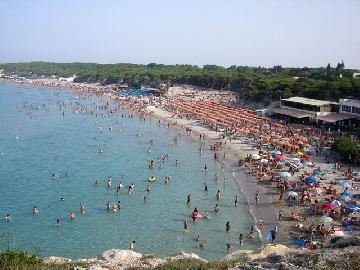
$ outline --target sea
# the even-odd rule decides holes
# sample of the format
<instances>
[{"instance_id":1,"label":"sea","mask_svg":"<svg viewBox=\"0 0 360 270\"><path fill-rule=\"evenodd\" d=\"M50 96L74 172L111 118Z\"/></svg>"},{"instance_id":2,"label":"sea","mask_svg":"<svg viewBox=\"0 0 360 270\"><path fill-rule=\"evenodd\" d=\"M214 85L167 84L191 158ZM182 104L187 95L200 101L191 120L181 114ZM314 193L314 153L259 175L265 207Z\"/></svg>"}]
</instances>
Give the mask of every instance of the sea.
<instances>
[{"instance_id":1,"label":"sea","mask_svg":"<svg viewBox=\"0 0 360 270\"><path fill-rule=\"evenodd\" d=\"M226 255L226 245L230 244L232 250L254 248L260 244L255 240L247 240L240 248L238 239L240 232L246 236L254 220L250 214L247 201L240 191L239 185L228 166L222 172L220 162L214 160L213 153L197 135L187 135L184 129L170 127L154 118L143 120L135 112L131 118L128 111L106 97L99 97L64 89L57 89L0 82L0 250L12 249L23 250L43 256L57 256L75 259L94 257L109 249L127 249L132 241L136 240L136 251L157 256L169 256L183 251L195 253L208 260L216 260ZM199 218L194 223L191 218L192 210L196 207L203 216L208 213L210 219ZM108 211L106 206L109 201L114 204L120 201L122 208L119 212ZM198 249L197 235L206 245L206 249ZM103 108L105 104L118 109L111 114ZM218 203L214 197L219 189L223 197ZM116 188L121 180L124 187L117 195ZM189 225L189 232L184 232L183 224L186 219ZM132 184L136 185L134 191L128 195L128 187ZM238 207L234 207L234 199L236 195L240 198ZM164 185L164 179L167 175L171 177L170 184ZM230 221L230 232L225 232L225 223ZM150 158L155 162L152 170L148 168ZM217 214L212 210L217 202L220 210ZM80 214L80 202L85 206L85 213ZM154 183L147 182L150 176L157 177ZM110 176L112 180L112 188L106 186ZM191 204L185 203L190 193L192 198ZM71 221L69 217L71 212L75 212L75 219ZM38 215L33 215L33 207L38 208ZM4 219L8 213L11 217L10 222ZM145 191L148 184L152 187L150 192ZM204 183L208 184L208 191L204 191ZM174 138L178 138L176 144L171 143ZM206 163L209 171L203 171ZM96 180L100 182L99 186L94 185ZM58 218L61 225L55 226ZM218 180L213 176L218 173ZM199 147L205 149L201 153Z\"/></svg>"}]
</instances>

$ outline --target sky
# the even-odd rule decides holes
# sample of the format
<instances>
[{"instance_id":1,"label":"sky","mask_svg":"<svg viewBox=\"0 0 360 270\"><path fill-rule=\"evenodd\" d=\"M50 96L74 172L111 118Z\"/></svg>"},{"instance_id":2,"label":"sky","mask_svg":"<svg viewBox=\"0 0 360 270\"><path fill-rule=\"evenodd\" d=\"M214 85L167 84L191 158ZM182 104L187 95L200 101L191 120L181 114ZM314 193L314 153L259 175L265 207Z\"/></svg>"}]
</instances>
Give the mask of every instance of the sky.
<instances>
[{"instance_id":1,"label":"sky","mask_svg":"<svg viewBox=\"0 0 360 270\"><path fill-rule=\"evenodd\" d=\"M172 0L0 0L0 63L36 61L70 62L125 63L146 64L150 63L175 64L192 64L201 66L205 64L215 64L227 67L231 65L246 66L262 66L271 67L275 65L298 67L313 67L326 66L329 61L333 67L343 59L347 68L360 68L360 0Z\"/></svg>"}]
</instances>

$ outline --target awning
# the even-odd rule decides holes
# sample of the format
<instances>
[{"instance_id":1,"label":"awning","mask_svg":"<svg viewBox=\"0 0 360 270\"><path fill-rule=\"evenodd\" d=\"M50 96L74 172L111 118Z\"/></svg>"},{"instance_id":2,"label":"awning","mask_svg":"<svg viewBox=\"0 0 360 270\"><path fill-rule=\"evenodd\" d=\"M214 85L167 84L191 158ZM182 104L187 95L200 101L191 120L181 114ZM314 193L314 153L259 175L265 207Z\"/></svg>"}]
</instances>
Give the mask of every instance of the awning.
<instances>
[{"instance_id":1,"label":"awning","mask_svg":"<svg viewBox=\"0 0 360 270\"><path fill-rule=\"evenodd\" d=\"M319 118L317 119L325 122L332 123L339 121L343 121L342 120L353 118L351 117L353 116L344 114L337 113L335 114L331 114L317 117Z\"/></svg>"},{"instance_id":2,"label":"awning","mask_svg":"<svg viewBox=\"0 0 360 270\"><path fill-rule=\"evenodd\" d=\"M273 114L274 113L285 115L296 118L304 118L314 116L314 114L309 113L294 109L286 108L277 108L272 110Z\"/></svg>"}]
</instances>

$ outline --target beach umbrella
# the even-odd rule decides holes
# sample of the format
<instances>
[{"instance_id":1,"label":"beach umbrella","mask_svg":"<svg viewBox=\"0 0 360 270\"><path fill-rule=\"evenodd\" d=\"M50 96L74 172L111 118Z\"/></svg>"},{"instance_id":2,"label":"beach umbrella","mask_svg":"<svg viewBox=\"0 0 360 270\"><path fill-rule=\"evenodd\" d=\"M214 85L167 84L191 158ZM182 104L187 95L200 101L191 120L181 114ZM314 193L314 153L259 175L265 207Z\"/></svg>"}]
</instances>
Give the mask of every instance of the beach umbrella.
<instances>
[{"instance_id":1,"label":"beach umbrella","mask_svg":"<svg viewBox=\"0 0 360 270\"><path fill-rule=\"evenodd\" d=\"M305 163L306 166L314 166L314 164L313 163L308 161L308 162Z\"/></svg>"},{"instance_id":2,"label":"beach umbrella","mask_svg":"<svg viewBox=\"0 0 360 270\"><path fill-rule=\"evenodd\" d=\"M285 159L285 157L283 156L278 156L274 159L277 161L281 161Z\"/></svg>"},{"instance_id":3,"label":"beach umbrella","mask_svg":"<svg viewBox=\"0 0 360 270\"><path fill-rule=\"evenodd\" d=\"M318 180L315 176L312 176L305 178L305 182L310 183L317 183L318 181Z\"/></svg>"},{"instance_id":4,"label":"beach umbrella","mask_svg":"<svg viewBox=\"0 0 360 270\"><path fill-rule=\"evenodd\" d=\"M341 205L340 201L336 200L333 200L331 203L332 205L337 206L341 206Z\"/></svg>"},{"instance_id":5,"label":"beach umbrella","mask_svg":"<svg viewBox=\"0 0 360 270\"><path fill-rule=\"evenodd\" d=\"M295 162L300 162L300 159L298 158L292 158L292 161Z\"/></svg>"},{"instance_id":6,"label":"beach umbrella","mask_svg":"<svg viewBox=\"0 0 360 270\"><path fill-rule=\"evenodd\" d=\"M322 208L326 209L330 209L328 210L336 208L336 206L330 203L327 203L323 205Z\"/></svg>"},{"instance_id":7,"label":"beach umbrella","mask_svg":"<svg viewBox=\"0 0 360 270\"><path fill-rule=\"evenodd\" d=\"M328 216L323 216L320 218L320 222L325 223L330 223L334 220L330 217Z\"/></svg>"},{"instance_id":8,"label":"beach umbrella","mask_svg":"<svg viewBox=\"0 0 360 270\"><path fill-rule=\"evenodd\" d=\"M351 188L352 187L351 184L346 181L342 181L340 182L339 180L339 183L342 187L347 188Z\"/></svg>"},{"instance_id":9,"label":"beach umbrella","mask_svg":"<svg viewBox=\"0 0 360 270\"><path fill-rule=\"evenodd\" d=\"M268 163L268 160L266 159L262 159L261 158L260 163Z\"/></svg>"},{"instance_id":10,"label":"beach umbrella","mask_svg":"<svg viewBox=\"0 0 360 270\"><path fill-rule=\"evenodd\" d=\"M309 149L305 147L304 146L301 150L301 152L305 153L309 152Z\"/></svg>"},{"instance_id":11,"label":"beach umbrella","mask_svg":"<svg viewBox=\"0 0 360 270\"><path fill-rule=\"evenodd\" d=\"M352 198L353 196L353 195L347 192L344 192L340 193L340 197L341 196Z\"/></svg>"},{"instance_id":12,"label":"beach umbrella","mask_svg":"<svg viewBox=\"0 0 360 270\"><path fill-rule=\"evenodd\" d=\"M251 158L257 160L261 158L260 155L256 154L251 154Z\"/></svg>"},{"instance_id":13,"label":"beach umbrella","mask_svg":"<svg viewBox=\"0 0 360 270\"><path fill-rule=\"evenodd\" d=\"M281 172L280 171L279 176L287 178L291 177L291 174L288 172Z\"/></svg>"},{"instance_id":14,"label":"beach umbrella","mask_svg":"<svg viewBox=\"0 0 360 270\"><path fill-rule=\"evenodd\" d=\"M332 236L341 237L345 236L345 233L342 231L335 231L332 235L331 233Z\"/></svg>"},{"instance_id":15,"label":"beach umbrella","mask_svg":"<svg viewBox=\"0 0 360 270\"><path fill-rule=\"evenodd\" d=\"M311 155L305 154L304 153L303 157L309 160L313 159L312 158Z\"/></svg>"},{"instance_id":16,"label":"beach umbrella","mask_svg":"<svg viewBox=\"0 0 360 270\"><path fill-rule=\"evenodd\" d=\"M299 151L299 152L296 153L297 156L303 156L304 154L304 153Z\"/></svg>"},{"instance_id":17,"label":"beach umbrella","mask_svg":"<svg viewBox=\"0 0 360 270\"><path fill-rule=\"evenodd\" d=\"M291 191L286 194L289 196L298 196L298 193L293 191Z\"/></svg>"},{"instance_id":18,"label":"beach umbrella","mask_svg":"<svg viewBox=\"0 0 360 270\"><path fill-rule=\"evenodd\" d=\"M354 193L353 198L360 199L360 194L355 194Z\"/></svg>"},{"instance_id":19,"label":"beach umbrella","mask_svg":"<svg viewBox=\"0 0 360 270\"><path fill-rule=\"evenodd\" d=\"M352 200L351 205L358 207L360 207L360 202L358 201L353 201Z\"/></svg>"},{"instance_id":20,"label":"beach umbrella","mask_svg":"<svg viewBox=\"0 0 360 270\"><path fill-rule=\"evenodd\" d=\"M360 212L360 208L355 206L347 205L342 208L344 208L350 212Z\"/></svg>"},{"instance_id":21,"label":"beach umbrella","mask_svg":"<svg viewBox=\"0 0 360 270\"><path fill-rule=\"evenodd\" d=\"M324 191L320 188L316 188L315 191L317 194L320 194Z\"/></svg>"}]
</instances>

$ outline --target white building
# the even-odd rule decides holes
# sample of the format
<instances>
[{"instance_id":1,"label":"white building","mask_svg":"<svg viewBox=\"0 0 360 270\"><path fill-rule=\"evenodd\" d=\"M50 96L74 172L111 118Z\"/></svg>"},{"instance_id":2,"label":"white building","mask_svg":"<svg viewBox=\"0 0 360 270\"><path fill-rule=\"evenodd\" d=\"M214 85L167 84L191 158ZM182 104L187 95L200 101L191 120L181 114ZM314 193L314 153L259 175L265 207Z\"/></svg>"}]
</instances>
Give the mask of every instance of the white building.
<instances>
[{"instance_id":1,"label":"white building","mask_svg":"<svg viewBox=\"0 0 360 270\"><path fill-rule=\"evenodd\" d=\"M360 118L360 100L350 99L340 99L340 113L341 113L353 116L355 118Z\"/></svg>"}]
</instances>

